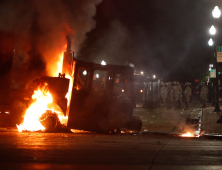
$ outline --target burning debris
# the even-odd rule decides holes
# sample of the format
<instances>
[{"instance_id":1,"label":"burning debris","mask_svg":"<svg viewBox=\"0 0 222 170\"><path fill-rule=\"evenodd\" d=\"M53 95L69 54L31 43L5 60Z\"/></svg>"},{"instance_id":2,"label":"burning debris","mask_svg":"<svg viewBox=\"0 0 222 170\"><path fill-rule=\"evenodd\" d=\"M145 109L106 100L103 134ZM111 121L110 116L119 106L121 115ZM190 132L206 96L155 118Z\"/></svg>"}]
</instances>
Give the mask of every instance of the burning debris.
<instances>
[{"instance_id":1,"label":"burning debris","mask_svg":"<svg viewBox=\"0 0 222 170\"><path fill-rule=\"evenodd\" d=\"M40 118L39 119L40 123L44 126L47 131L47 129L50 130L56 128L59 122L59 120L58 115L54 112L50 110L46 110L46 112L42 114Z\"/></svg>"},{"instance_id":2,"label":"burning debris","mask_svg":"<svg viewBox=\"0 0 222 170\"><path fill-rule=\"evenodd\" d=\"M48 110L44 113L43 113L39 119L40 123L45 127L45 132L71 132L71 130L67 128L64 124L61 124L59 117L57 113L52 111L53 110Z\"/></svg>"},{"instance_id":3,"label":"burning debris","mask_svg":"<svg viewBox=\"0 0 222 170\"><path fill-rule=\"evenodd\" d=\"M54 103L53 105L53 98L50 92L49 91L49 84L45 83L37 88L39 89L33 92L35 93L32 96L33 102L26 111L24 119L24 121L21 125L17 125L19 132L26 131L34 131L55 132L63 132L61 131L68 132L72 132L66 128L65 125L61 124L60 120L62 117L62 110L57 108L61 108ZM53 110L58 109L55 111Z\"/></svg>"},{"instance_id":4,"label":"burning debris","mask_svg":"<svg viewBox=\"0 0 222 170\"><path fill-rule=\"evenodd\" d=\"M32 98L34 101L29 107L26 111L24 119L24 121L21 125L17 126L20 132L25 130L32 131L45 130L45 129L39 121L39 117L47 110L47 107L50 102L51 104L53 100L51 94L46 90L47 88L47 84L46 84L41 88L40 86L37 91L36 90L32 96Z\"/></svg>"}]
</instances>

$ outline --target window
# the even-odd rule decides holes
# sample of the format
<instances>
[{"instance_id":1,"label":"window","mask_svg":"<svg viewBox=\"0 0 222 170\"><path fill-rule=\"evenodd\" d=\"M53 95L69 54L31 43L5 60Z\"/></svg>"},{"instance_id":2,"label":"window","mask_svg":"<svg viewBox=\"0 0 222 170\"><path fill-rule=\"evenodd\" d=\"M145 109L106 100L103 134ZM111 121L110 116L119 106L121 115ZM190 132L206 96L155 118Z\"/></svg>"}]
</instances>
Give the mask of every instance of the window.
<instances>
[{"instance_id":1,"label":"window","mask_svg":"<svg viewBox=\"0 0 222 170\"><path fill-rule=\"evenodd\" d=\"M85 88L87 88L89 84L90 71L87 70L83 68L79 68L78 71L75 82L75 88L78 90Z\"/></svg>"},{"instance_id":2,"label":"window","mask_svg":"<svg viewBox=\"0 0 222 170\"><path fill-rule=\"evenodd\" d=\"M114 87L113 89L114 95L119 95L123 93L129 97L131 96L131 92L130 88L131 86L131 82L129 80L129 76L122 74L115 74L114 79Z\"/></svg>"},{"instance_id":3,"label":"window","mask_svg":"<svg viewBox=\"0 0 222 170\"><path fill-rule=\"evenodd\" d=\"M97 70L95 72L94 70L93 80L92 87L94 91L99 91L104 89L107 88L108 74L108 72L107 71Z\"/></svg>"}]
</instances>

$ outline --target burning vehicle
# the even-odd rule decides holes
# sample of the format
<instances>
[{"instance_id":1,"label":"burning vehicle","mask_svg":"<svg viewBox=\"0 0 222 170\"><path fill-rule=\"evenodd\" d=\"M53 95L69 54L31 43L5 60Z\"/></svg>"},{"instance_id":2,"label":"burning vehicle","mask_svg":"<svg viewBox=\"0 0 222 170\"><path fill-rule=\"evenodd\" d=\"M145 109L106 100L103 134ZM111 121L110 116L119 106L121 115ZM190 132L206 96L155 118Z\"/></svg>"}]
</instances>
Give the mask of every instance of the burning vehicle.
<instances>
[{"instance_id":1,"label":"burning vehicle","mask_svg":"<svg viewBox=\"0 0 222 170\"><path fill-rule=\"evenodd\" d=\"M142 123L139 119L133 116L133 109L135 106L135 100L133 88L134 83L133 80L134 69L128 66L104 65L78 60L74 56L74 52L71 51L71 40L67 35L67 46L62 59L62 69L58 76L59 77L43 76L38 79L33 80L29 87L29 93L22 93L18 95L24 100L27 100L26 104L27 108L25 112L23 123L17 126L19 131L37 131L56 132L62 129L75 129L100 132L107 132L120 131L122 128L136 131L140 131Z\"/></svg>"}]
</instances>

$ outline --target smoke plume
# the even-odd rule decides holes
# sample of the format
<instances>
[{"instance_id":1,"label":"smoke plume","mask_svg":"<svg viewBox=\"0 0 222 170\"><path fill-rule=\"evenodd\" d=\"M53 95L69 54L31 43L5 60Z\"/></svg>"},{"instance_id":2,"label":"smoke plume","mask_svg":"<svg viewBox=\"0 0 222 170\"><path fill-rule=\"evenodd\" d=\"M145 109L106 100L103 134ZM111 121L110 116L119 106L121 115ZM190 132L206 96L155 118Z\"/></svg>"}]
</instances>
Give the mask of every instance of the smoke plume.
<instances>
[{"instance_id":1,"label":"smoke plume","mask_svg":"<svg viewBox=\"0 0 222 170\"><path fill-rule=\"evenodd\" d=\"M72 50L78 52L80 45L84 40L87 32L94 28L96 24L93 18L96 13L96 6L103 0L30 0L4 0L0 2L0 30L10 32L16 35L15 53L14 64L14 68L17 69L16 73L13 77L21 80L21 76L25 79L35 78L41 75L52 75L53 70L57 63L58 59L58 55L64 51L66 43L66 35L70 36L72 40Z\"/></svg>"}]
</instances>

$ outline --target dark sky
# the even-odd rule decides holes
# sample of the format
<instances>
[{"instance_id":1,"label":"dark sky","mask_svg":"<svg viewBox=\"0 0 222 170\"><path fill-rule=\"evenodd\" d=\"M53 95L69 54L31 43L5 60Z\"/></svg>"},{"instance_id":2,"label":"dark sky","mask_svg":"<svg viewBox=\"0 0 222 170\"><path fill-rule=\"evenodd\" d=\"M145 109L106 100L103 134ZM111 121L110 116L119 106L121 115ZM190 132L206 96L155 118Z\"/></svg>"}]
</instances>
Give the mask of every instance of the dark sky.
<instances>
[{"instance_id":1,"label":"dark sky","mask_svg":"<svg viewBox=\"0 0 222 170\"><path fill-rule=\"evenodd\" d=\"M89 33L84 47L80 52L80 58L84 58L96 62L100 62L104 59L107 63L114 64L123 64L128 62L134 64L137 71L145 70L149 75L156 74L166 80L193 81L197 78L201 78L208 70L208 65L212 60L213 47L209 47L207 42L211 36L208 32L210 26L216 22L212 16L212 9L217 5L222 9L222 0L105 0L98 6L95 18L97 22L96 28ZM220 18L216 24L222 30ZM222 36L222 34L217 34L218 36ZM218 39L217 44L220 43Z\"/></svg>"}]
</instances>

